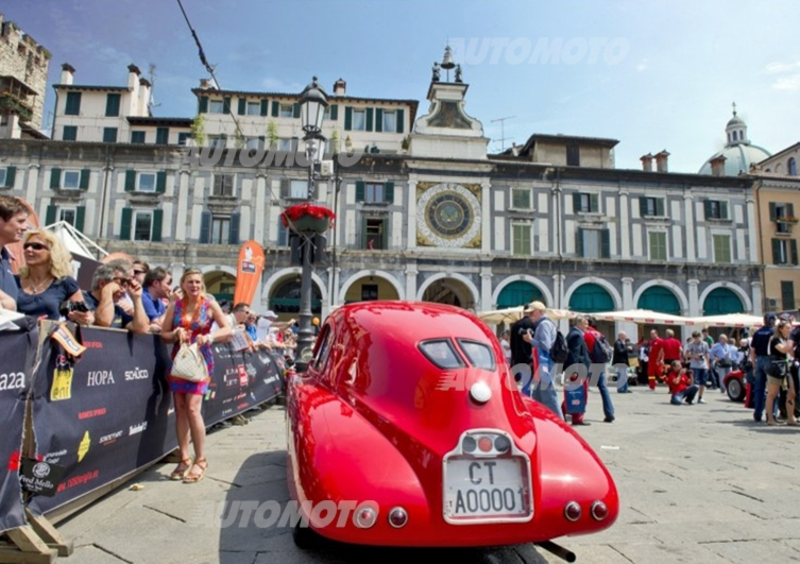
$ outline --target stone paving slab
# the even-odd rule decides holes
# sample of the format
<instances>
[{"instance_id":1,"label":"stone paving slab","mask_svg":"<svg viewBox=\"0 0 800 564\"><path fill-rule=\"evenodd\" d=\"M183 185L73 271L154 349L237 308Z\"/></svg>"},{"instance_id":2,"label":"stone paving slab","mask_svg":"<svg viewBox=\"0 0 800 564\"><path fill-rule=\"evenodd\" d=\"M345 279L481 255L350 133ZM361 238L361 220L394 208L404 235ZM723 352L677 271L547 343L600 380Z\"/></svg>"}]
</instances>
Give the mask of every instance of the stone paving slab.
<instances>
[{"instance_id":1,"label":"stone paving slab","mask_svg":"<svg viewBox=\"0 0 800 564\"><path fill-rule=\"evenodd\" d=\"M707 405L671 407L664 388L652 393L636 386L632 394L612 394L618 420L605 425L598 393L591 391L587 418L593 425L578 429L608 466L618 486L622 508L616 525L599 534L553 539L576 553L579 562L595 564L731 564L759 562L800 562L800 460L796 455L800 442L800 429L770 428L752 421L751 413L720 394L706 393ZM145 488L135 492L124 486L58 526L62 534L76 545L73 556L58 560L68 563L184 564L188 562L214 564L346 564L395 558L424 561L454 561L449 552L437 551L426 553L382 549L370 551L368 560L362 552L303 552L296 548L286 527L258 527L250 518L242 525L240 512L231 526L218 526L233 504L259 504L269 500L282 504L288 501L285 460L285 415L281 406L248 414L249 424L221 429L208 434L209 471L199 484L187 485L167 479L174 464L158 464L133 480ZM506 550L492 562L520 562ZM540 549L541 560L555 564L563 561ZM459 564L467 564L462 551L458 553Z\"/></svg>"}]
</instances>

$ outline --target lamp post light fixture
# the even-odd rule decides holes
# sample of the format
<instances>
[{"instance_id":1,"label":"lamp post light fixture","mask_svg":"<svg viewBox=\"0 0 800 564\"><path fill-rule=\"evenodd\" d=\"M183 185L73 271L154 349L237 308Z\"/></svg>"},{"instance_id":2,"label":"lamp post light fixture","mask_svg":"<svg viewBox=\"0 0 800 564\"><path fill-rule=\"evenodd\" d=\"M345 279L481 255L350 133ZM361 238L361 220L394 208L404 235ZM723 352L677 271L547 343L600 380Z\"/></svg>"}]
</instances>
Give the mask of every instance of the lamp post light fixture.
<instances>
[{"instance_id":1,"label":"lamp post light fixture","mask_svg":"<svg viewBox=\"0 0 800 564\"><path fill-rule=\"evenodd\" d=\"M321 133L325 110L329 104L325 92L319 85L315 75L312 82L301 93L299 103L300 109L301 127L305 134L304 139L309 170L307 201L313 204L316 199L316 166L324 154L325 140ZM304 371L311 356L314 333L312 326L312 280L313 266L311 258L314 239L313 233L301 233L302 267L298 339L297 353L296 357L298 371Z\"/></svg>"}]
</instances>

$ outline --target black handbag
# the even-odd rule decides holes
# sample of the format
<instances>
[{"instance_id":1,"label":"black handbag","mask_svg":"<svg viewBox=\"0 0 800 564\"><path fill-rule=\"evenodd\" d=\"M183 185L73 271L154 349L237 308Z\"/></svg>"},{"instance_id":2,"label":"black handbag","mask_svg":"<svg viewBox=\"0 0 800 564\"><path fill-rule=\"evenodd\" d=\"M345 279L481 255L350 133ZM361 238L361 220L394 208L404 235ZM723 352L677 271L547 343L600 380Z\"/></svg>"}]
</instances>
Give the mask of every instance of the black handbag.
<instances>
[{"instance_id":1,"label":"black handbag","mask_svg":"<svg viewBox=\"0 0 800 564\"><path fill-rule=\"evenodd\" d=\"M767 375L777 378L785 378L788 372L787 368L787 364L785 360L772 360L769 365L767 369Z\"/></svg>"}]
</instances>

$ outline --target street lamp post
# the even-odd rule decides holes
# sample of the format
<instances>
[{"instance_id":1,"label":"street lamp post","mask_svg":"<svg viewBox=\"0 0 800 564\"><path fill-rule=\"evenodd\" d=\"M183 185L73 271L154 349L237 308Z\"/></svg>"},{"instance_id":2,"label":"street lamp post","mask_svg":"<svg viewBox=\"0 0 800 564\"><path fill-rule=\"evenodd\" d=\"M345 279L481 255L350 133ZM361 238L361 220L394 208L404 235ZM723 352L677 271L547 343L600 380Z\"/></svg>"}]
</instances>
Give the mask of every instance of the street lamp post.
<instances>
[{"instance_id":1,"label":"street lamp post","mask_svg":"<svg viewBox=\"0 0 800 564\"><path fill-rule=\"evenodd\" d=\"M304 134L304 140L309 169L307 202L314 203L317 195L315 170L317 163L324 153L324 138L321 133L325 110L328 106L327 97L324 91L318 84L316 75L312 82L303 91L299 100L301 123ZM312 278L313 266L311 258L313 241L313 233L300 233L302 253L302 268L297 356L298 370L304 371L310 358L314 337L312 325L312 313L311 308L313 284Z\"/></svg>"}]
</instances>

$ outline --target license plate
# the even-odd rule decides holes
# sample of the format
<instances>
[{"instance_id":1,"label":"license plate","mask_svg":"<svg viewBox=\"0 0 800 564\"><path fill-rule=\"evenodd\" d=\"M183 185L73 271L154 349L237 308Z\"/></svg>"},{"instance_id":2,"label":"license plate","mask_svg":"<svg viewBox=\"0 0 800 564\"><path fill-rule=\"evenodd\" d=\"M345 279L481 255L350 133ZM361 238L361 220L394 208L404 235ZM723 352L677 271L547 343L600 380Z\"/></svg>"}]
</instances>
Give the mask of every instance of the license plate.
<instances>
[{"instance_id":1,"label":"license plate","mask_svg":"<svg viewBox=\"0 0 800 564\"><path fill-rule=\"evenodd\" d=\"M532 516L530 481L527 460L519 455L501 458L459 457L448 458L444 466L444 517L449 522L528 521Z\"/></svg>"}]
</instances>

